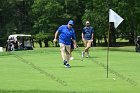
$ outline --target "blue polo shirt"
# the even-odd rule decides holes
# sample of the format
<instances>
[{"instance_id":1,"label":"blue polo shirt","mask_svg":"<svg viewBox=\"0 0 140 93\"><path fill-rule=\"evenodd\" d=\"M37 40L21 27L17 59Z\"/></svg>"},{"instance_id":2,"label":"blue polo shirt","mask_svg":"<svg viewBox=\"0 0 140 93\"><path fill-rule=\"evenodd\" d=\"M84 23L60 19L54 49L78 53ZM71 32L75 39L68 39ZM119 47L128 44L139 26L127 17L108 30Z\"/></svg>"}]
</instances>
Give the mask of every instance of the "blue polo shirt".
<instances>
[{"instance_id":1,"label":"blue polo shirt","mask_svg":"<svg viewBox=\"0 0 140 93\"><path fill-rule=\"evenodd\" d=\"M69 29L67 25L63 25L59 27L57 31L58 31L60 35L59 36L59 43L62 43L66 45L71 45L71 39L77 40L76 39L76 35L74 29L72 28Z\"/></svg>"},{"instance_id":2,"label":"blue polo shirt","mask_svg":"<svg viewBox=\"0 0 140 93\"><path fill-rule=\"evenodd\" d=\"M84 39L87 40L91 40L92 36L92 35L94 32L94 31L93 27L89 26L91 27L84 27L82 32L84 35Z\"/></svg>"}]
</instances>

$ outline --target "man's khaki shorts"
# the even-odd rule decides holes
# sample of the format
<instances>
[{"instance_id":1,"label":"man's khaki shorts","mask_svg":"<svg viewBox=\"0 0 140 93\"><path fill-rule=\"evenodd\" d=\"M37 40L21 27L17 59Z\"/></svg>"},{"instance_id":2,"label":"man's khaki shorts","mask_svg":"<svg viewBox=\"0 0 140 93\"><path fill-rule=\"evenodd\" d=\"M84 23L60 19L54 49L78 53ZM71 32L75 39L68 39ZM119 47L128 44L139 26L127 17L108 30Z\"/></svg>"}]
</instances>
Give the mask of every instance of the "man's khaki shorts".
<instances>
[{"instance_id":1,"label":"man's khaki shorts","mask_svg":"<svg viewBox=\"0 0 140 93\"><path fill-rule=\"evenodd\" d=\"M84 40L83 43L84 41L84 46L89 46L90 47L92 42L94 41L92 40Z\"/></svg>"},{"instance_id":2,"label":"man's khaki shorts","mask_svg":"<svg viewBox=\"0 0 140 93\"><path fill-rule=\"evenodd\" d=\"M67 55L67 53L70 54L71 46L70 45L66 45L62 43L59 43L60 47L60 51L62 52L66 52Z\"/></svg>"}]
</instances>

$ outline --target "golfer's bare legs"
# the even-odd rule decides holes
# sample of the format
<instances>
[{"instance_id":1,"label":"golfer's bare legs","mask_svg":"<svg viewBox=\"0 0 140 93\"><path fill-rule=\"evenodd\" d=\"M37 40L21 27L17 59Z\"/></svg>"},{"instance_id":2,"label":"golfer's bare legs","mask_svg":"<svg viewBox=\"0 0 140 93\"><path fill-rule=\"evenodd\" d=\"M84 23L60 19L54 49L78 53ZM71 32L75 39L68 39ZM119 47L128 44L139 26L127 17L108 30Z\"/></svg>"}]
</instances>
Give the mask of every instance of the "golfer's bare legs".
<instances>
[{"instance_id":1,"label":"golfer's bare legs","mask_svg":"<svg viewBox=\"0 0 140 93\"><path fill-rule=\"evenodd\" d=\"M64 62L64 60L68 62L69 62L71 53L70 49L71 51L71 49L70 45L65 45L61 43L60 46L61 55L63 60Z\"/></svg>"},{"instance_id":2,"label":"golfer's bare legs","mask_svg":"<svg viewBox=\"0 0 140 93\"><path fill-rule=\"evenodd\" d=\"M84 40L84 44L86 47L84 50L84 55L86 52L88 57L89 53L89 49L91 46L92 40Z\"/></svg>"},{"instance_id":3,"label":"golfer's bare legs","mask_svg":"<svg viewBox=\"0 0 140 93\"><path fill-rule=\"evenodd\" d=\"M65 45L64 44L60 44L61 58L62 56L63 62L65 60L66 62L66 58L65 49Z\"/></svg>"},{"instance_id":4,"label":"golfer's bare legs","mask_svg":"<svg viewBox=\"0 0 140 93\"><path fill-rule=\"evenodd\" d=\"M66 45L65 49L66 47L65 51L66 49L66 61L69 62L71 55L71 49L70 45Z\"/></svg>"}]
</instances>

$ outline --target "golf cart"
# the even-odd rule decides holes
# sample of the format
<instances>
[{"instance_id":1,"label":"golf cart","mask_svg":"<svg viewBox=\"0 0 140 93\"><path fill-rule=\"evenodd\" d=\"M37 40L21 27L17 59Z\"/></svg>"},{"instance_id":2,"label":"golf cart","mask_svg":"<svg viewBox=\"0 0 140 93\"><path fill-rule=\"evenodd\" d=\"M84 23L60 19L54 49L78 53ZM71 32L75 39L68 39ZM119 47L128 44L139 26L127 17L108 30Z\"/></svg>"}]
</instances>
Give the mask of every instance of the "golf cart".
<instances>
[{"instance_id":1,"label":"golf cart","mask_svg":"<svg viewBox=\"0 0 140 93\"><path fill-rule=\"evenodd\" d=\"M7 46L6 50L8 51L21 50L33 50L33 42L32 41L34 40L31 39L31 35L19 34L13 34L15 35L10 35L8 38L7 42Z\"/></svg>"},{"instance_id":2,"label":"golf cart","mask_svg":"<svg viewBox=\"0 0 140 93\"><path fill-rule=\"evenodd\" d=\"M137 38L135 42L135 46L137 46L135 48L136 52L140 52L140 36L137 36Z\"/></svg>"}]
</instances>

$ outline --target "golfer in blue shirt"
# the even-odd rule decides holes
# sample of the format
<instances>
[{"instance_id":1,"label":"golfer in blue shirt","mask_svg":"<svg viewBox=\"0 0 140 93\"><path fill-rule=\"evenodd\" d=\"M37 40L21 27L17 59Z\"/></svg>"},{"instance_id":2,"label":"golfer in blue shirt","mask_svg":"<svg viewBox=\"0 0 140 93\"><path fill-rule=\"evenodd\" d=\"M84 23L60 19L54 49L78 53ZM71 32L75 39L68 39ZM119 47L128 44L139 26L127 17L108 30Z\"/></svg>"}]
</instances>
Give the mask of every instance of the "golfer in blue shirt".
<instances>
[{"instance_id":1,"label":"golfer in blue shirt","mask_svg":"<svg viewBox=\"0 0 140 93\"><path fill-rule=\"evenodd\" d=\"M57 38L59 34L59 42L61 53L61 54L65 67L70 68L69 62L70 58L71 50L71 38L73 41L75 49L77 45L76 42L76 35L74 29L72 28L74 24L74 21L72 20L70 20L67 25L63 25L59 27L55 34L54 40L52 41L57 42Z\"/></svg>"},{"instance_id":2,"label":"golfer in blue shirt","mask_svg":"<svg viewBox=\"0 0 140 93\"><path fill-rule=\"evenodd\" d=\"M87 57L89 57L89 48L90 48L93 41L94 34L94 30L92 26L90 26L90 22L88 21L86 21L86 22L85 26L86 25L83 29L82 34L82 39L84 43L85 47L84 51L82 53L82 57L86 56L85 55L86 52L87 54L86 58Z\"/></svg>"}]
</instances>

